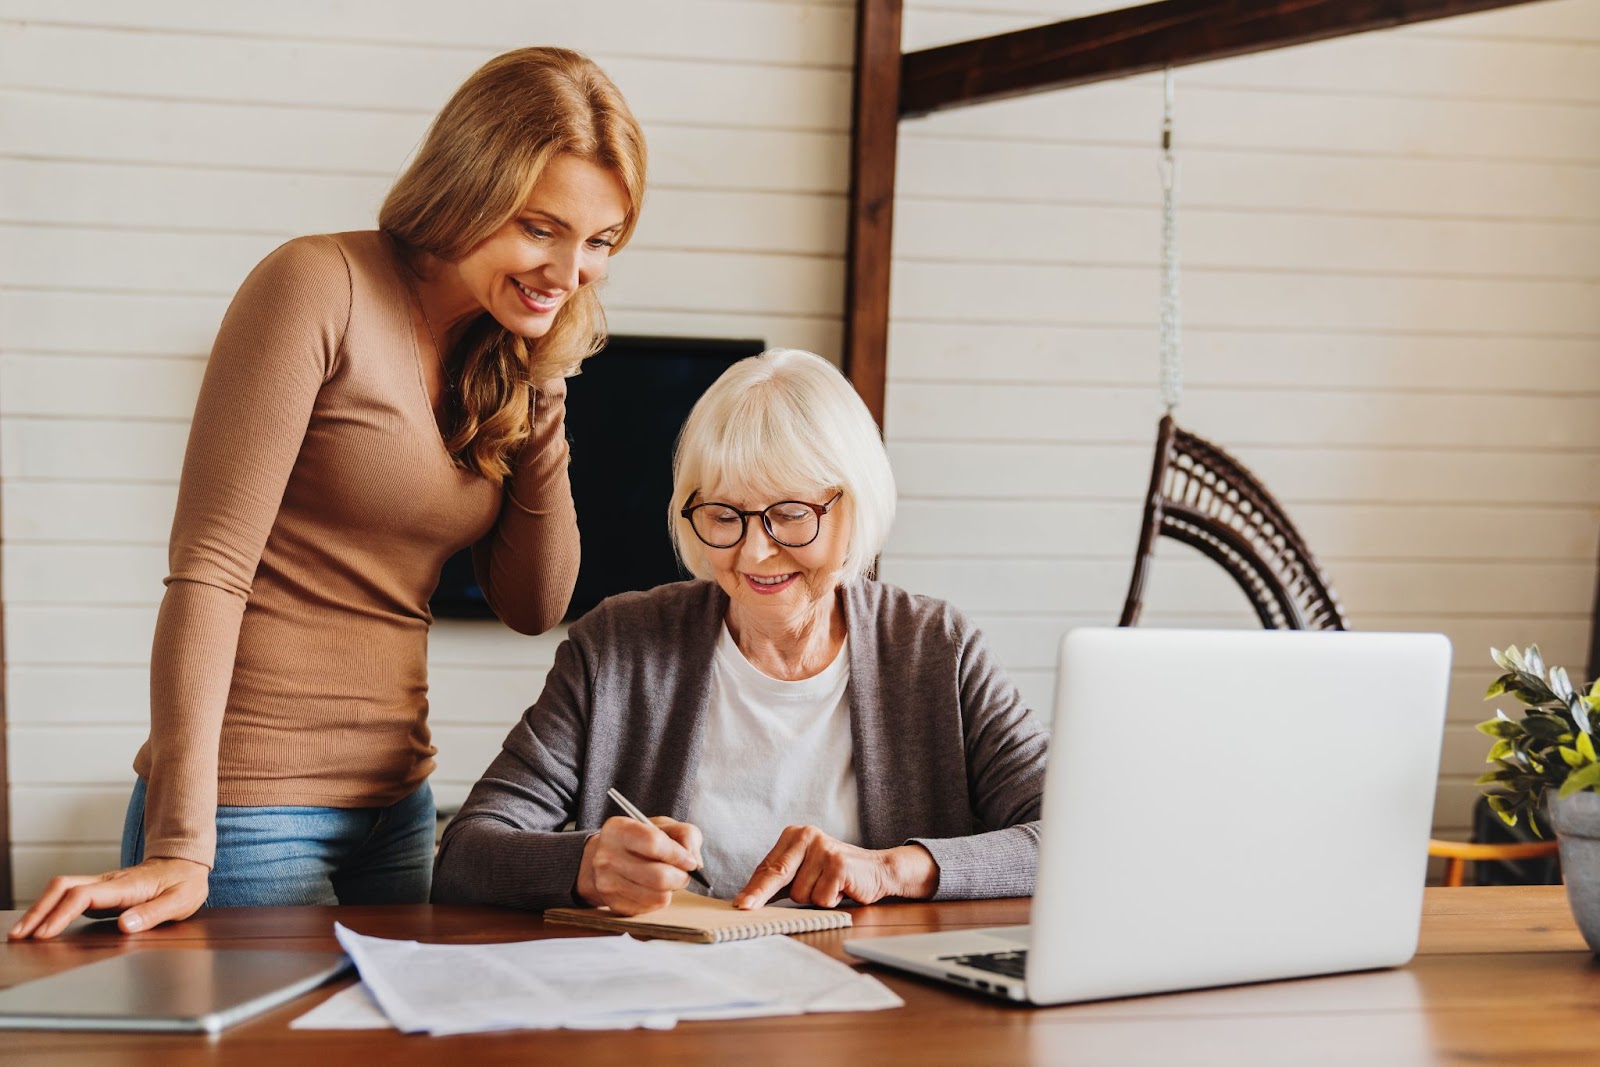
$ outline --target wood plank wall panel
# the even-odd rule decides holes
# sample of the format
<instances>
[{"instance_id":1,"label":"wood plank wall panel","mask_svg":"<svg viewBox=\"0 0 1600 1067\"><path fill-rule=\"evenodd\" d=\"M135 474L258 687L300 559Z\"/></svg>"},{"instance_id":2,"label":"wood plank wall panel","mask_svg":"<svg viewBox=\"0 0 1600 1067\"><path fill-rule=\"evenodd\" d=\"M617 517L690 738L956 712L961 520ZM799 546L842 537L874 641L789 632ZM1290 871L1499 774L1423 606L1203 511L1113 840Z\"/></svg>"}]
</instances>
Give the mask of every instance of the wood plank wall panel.
<instances>
[{"instance_id":1,"label":"wood plank wall panel","mask_svg":"<svg viewBox=\"0 0 1600 1067\"><path fill-rule=\"evenodd\" d=\"M654 177L644 227L617 269L609 300L617 329L766 336L833 354L839 345L852 3L630 2L626 19L580 5L404 4L383 21L308 0L265 7L2 0L0 11L0 510L8 550L6 631L18 889L24 897L51 871L110 862L132 750L143 731L148 644L189 407L216 320L247 265L292 233L363 226L442 95L486 55L534 39L589 49L612 70L648 124ZM1487 644L1539 639L1554 659L1578 665L1583 654L1600 481L1592 431L1572 419L1597 390L1592 314L1600 204L1594 109L1600 98L1600 19L1580 0L1553 3L1194 68L1180 79L1189 396L1196 428L1230 442L1282 494L1335 573L1361 627L1445 630L1459 647L1439 808L1444 829L1467 804ZM1035 706L1048 707L1056 634L1115 616L1153 427L1156 81L1141 79L907 124L902 143L888 439L905 498L887 577L954 598L975 615ZM432 647L443 800L459 799L547 668L553 645L485 625L441 625ZM1084 13L1113 4L951 1L907 6L908 49ZM1155 624L1245 625L1243 602L1202 563L1164 551L1150 615ZM1006 398L1041 391L1042 424L1026 434L1007 427ZM1251 399L1295 407L1296 418L1255 421Z\"/></svg>"},{"instance_id":2,"label":"wood plank wall panel","mask_svg":"<svg viewBox=\"0 0 1600 1067\"><path fill-rule=\"evenodd\" d=\"M1556 1L1186 68L1178 74L1177 120L1187 384L1180 419L1238 453L1285 502L1333 576L1358 629L1443 630L1457 647L1435 826L1446 833L1463 829L1484 747L1471 725L1493 711L1478 698L1493 673L1488 646L1539 641L1550 659L1581 671L1588 648L1600 515L1600 195L1600 4ZM1074 626L1114 624L1125 592L1156 421L1160 214L1156 165L1162 84L1147 76L960 110L901 125L886 428L903 504L883 568L887 579L955 600L976 617L1035 708L1050 708L1058 636ZM904 20L907 51L1118 7L1079 0L909 0ZM1255 626L1253 615L1219 570L1185 547L1163 543L1150 585L1148 625Z\"/></svg>"},{"instance_id":3,"label":"wood plank wall panel","mask_svg":"<svg viewBox=\"0 0 1600 1067\"><path fill-rule=\"evenodd\" d=\"M560 44L589 52L614 76L645 125L651 151L651 185L641 227L606 283L611 325L616 331L763 338L839 358L854 5L816 0L622 0L604 5L466 0L444 6L400 0L375 19L365 6L289 0L271 6L0 0L0 440L12 816L17 896L27 900L53 871L112 865L133 754L147 722L148 653L187 426L214 329L236 285L261 256L294 234L369 227L381 197L450 91L485 58L524 43ZM541 685L559 635L526 640L495 624L443 623L430 642L440 803L458 803Z\"/></svg>"}]
</instances>

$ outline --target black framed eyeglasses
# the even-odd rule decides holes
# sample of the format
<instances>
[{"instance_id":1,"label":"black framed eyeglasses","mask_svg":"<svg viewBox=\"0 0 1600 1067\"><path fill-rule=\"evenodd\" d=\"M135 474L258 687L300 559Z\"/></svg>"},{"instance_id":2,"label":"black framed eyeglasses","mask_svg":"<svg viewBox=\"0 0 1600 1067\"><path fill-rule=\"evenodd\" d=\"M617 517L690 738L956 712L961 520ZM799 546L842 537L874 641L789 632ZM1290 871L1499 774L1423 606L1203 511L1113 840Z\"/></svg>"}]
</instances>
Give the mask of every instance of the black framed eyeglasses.
<instances>
[{"instance_id":1,"label":"black framed eyeglasses","mask_svg":"<svg viewBox=\"0 0 1600 1067\"><path fill-rule=\"evenodd\" d=\"M759 516L764 530L773 541L782 546L793 548L806 547L818 537L822 519L842 496L842 489L824 504L801 501L780 501L760 510L742 510L720 502L691 503L699 492L698 488L690 494L680 514L689 521L696 536L710 548L733 548L745 538L749 517Z\"/></svg>"}]
</instances>

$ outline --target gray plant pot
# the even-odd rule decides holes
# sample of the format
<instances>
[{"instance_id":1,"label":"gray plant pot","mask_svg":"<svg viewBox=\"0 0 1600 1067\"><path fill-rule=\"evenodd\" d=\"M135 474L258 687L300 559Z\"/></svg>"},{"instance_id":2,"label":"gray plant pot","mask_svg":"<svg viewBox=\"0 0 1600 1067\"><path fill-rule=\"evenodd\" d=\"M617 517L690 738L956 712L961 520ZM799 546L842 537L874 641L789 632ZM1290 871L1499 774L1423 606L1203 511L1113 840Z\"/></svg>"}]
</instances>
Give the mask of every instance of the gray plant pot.
<instances>
[{"instance_id":1,"label":"gray plant pot","mask_svg":"<svg viewBox=\"0 0 1600 1067\"><path fill-rule=\"evenodd\" d=\"M1552 793L1548 794L1548 807L1551 824L1557 833L1563 877L1574 918L1591 950L1600 955L1600 793L1584 789L1563 799Z\"/></svg>"}]
</instances>

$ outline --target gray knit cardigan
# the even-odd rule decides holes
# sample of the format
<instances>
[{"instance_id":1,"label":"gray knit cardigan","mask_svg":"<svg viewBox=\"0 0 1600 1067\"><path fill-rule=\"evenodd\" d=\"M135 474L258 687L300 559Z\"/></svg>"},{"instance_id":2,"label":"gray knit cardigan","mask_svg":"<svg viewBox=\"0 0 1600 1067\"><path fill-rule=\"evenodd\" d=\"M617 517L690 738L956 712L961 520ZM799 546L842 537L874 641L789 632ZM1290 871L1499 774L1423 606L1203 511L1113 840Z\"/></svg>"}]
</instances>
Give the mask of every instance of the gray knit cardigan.
<instances>
[{"instance_id":1,"label":"gray knit cardigan","mask_svg":"<svg viewBox=\"0 0 1600 1067\"><path fill-rule=\"evenodd\" d=\"M616 810L605 794L613 785L647 813L683 816L687 811L703 745L713 655L729 600L712 582L685 582L609 598L572 626L536 703L524 713L442 837L432 894L434 902L488 904L533 909L572 904L584 842ZM940 867L937 900L1030 895L1034 887L1047 734L990 654L979 631L951 605L865 579L840 588L849 639L849 702L862 846L878 850L914 841L928 848Z\"/></svg>"}]
</instances>

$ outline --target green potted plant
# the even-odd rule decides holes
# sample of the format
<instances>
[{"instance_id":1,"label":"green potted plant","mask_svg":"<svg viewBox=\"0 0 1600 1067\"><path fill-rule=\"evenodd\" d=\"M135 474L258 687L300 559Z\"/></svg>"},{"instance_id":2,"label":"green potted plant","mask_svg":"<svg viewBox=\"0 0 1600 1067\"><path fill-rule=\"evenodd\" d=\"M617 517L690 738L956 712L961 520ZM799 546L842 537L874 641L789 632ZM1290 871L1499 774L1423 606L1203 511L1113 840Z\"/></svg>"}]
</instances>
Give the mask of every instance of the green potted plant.
<instances>
[{"instance_id":1,"label":"green potted plant","mask_svg":"<svg viewBox=\"0 0 1600 1067\"><path fill-rule=\"evenodd\" d=\"M1545 838L1552 829L1559 843L1563 876L1574 915L1591 949L1600 954L1600 791L1600 763L1595 736L1600 710L1600 679L1586 691L1573 685L1564 669L1546 666L1536 644L1521 652L1513 645L1502 652L1491 648L1491 656L1503 672L1487 689L1485 700L1509 694L1525 706L1519 719L1497 709L1495 717L1479 725L1479 730L1495 739L1486 760L1495 766L1477 780L1486 788L1488 805L1510 826L1524 819L1534 835Z\"/></svg>"}]
</instances>

